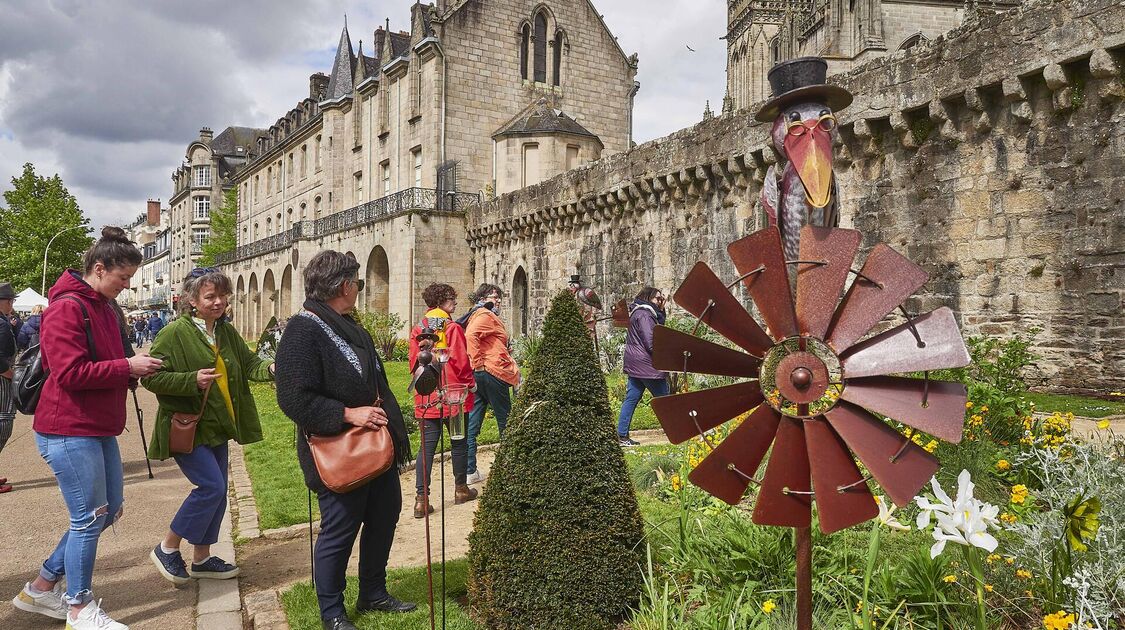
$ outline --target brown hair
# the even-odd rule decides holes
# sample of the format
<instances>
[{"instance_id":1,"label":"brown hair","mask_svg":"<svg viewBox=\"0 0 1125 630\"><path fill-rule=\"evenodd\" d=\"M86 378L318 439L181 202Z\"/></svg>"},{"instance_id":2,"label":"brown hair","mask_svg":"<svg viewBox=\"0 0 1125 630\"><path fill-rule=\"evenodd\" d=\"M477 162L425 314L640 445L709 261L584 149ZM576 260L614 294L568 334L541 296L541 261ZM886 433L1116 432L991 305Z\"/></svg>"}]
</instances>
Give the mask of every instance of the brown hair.
<instances>
[{"instance_id":1,"label":"brown hair","mask_svg":"<svg viewBox=\"0 0 1125 630\"><path fill-rule=\"evenodd\" d=\"M446 301L451 299L455 300L458 296L454 288L450 285L442 283L436 283L428 286L422 293L422 297L428 308L436 308Z\"/></svg>"},{"instance_id":2,"label":"brown hair","mask_svg":"<svg viewBox=\"0 0 1125 630\"><path fill-rule=\"evenodd\" d=\"M501 298L503 298L504 294L501 288L494 284L482 283L471 296L471 300L475 303L484 300L489 295L495 293Z\"/></svg>"},{"instance_id":3,"label":"brown hair","mask_svg":"<svg viewBox=\"0 0 1125 630\"><path fill-rule=\"evenodd\" d=\"M113 226L107 226L102 229L101 237L86 253L84 257L84 270L86 274L91 273L96 263L102 263L107 270L120 267L139 266L142 261L142 254L133 241L129 240L125 233L121 228Z\"/></svg>"},{"instance_id":4,"label":"brown hair","mask_svg":"<svg viewBox=\"0 0 1125 630\"><path fill-rule=\"evenodd\" d=\"M197 276L195 270L184 280L178 305L178 311L182 314L191 313L193 309L192 300L198 301L206 285L212 285L218 293L230 296L233 292L232 284L228 276L221 271L213 268L205 270Z\"/></svg>"},{"instance_id":5,"label":"brown hair","mask_svg":"<svg viewBox=\"0 0 1125 630\"><path fill-rule=\"evenodd\" d=\"M635 301L643 301L652 303L655 295L662 293L659 289L650 286L646 286L637 293L635 297Z\"/></svg>"}]
</instances>

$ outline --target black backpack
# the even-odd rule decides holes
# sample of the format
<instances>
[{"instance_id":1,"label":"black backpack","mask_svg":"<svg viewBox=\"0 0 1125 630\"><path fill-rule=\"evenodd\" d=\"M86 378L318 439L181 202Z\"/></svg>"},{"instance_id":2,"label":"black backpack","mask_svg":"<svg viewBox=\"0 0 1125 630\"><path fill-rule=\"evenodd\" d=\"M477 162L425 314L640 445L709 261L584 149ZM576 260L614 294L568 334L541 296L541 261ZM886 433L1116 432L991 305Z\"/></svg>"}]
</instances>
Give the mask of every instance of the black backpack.
<instances>
[{"instance_id":1,"label":"black backpack","mask_svg":"<svg viewBox=\"0 0 1125 630\"><path fill-rule=\"evenodd\" d=\"M28 349L20 354L12 365L13 377L11 382L12 396L15 406L20 412L29 415L34 414L48 373L43 367L40 344L36 338ZM56 298L76 301L82 310L88 350L91 361L96 362L97 358L92 332L90 316L85 305L79 298L63 295Z\"/></svg>"}]
</instances>

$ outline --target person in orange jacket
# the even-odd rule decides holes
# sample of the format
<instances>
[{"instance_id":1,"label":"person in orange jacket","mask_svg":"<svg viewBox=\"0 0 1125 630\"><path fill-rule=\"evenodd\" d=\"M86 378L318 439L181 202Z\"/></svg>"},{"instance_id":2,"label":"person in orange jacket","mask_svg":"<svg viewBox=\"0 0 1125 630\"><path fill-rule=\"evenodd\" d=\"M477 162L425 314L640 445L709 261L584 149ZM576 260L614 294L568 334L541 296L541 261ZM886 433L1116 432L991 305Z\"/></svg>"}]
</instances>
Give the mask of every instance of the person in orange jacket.
<instances>
[{"instance_id":1,"label":"person in orange jacket","mask_svg":"<svg viewBox=\"0 0 1125 630\"><path fill-rule=\"evenodd\" d=\"M436 338L433 354L437 363L439 355L445 355L440 380L440 386L462 384L473 390L475 385L466 345L465 335L461 325L452 319L457 303L457 293L449 284L435 283L424 289L422 296L428 308L423 319L411 329L409 360L412 374L418 366L419 336L426 330L431 331ZM417 494L414 512L415 519L435 510L427 501L435 451L450 417L457 409L439 401L439 390L427 395L415 394L415 417L424 436L416 462L416 486ZM454 503L459 504L474 500L479 492L469 487L466 481L467 439L451 440L452 462L455 481ZM464 413L470 413L473 407L473 395L470 390L464 402Z\"/></svg>"},{"instance_id":2,"label":"person in orange jacket","mask_svg":"<svg viewBox=\"0 0 1125 630\"><path fill-rule=\"evenodd\" d=\"M466 333L469 358L473 369L476 386L476 402L468 419L467 478L469 484L480 483L484 478L477 468L476 453L477 441L487 408L492 407L502 437L511 407L510 389L520 383L520 371L509 350L509 337L503 322L499 317L503 293L497 285L484 283L475 292L476 304L466 317Z\"/></svg>"}]
</instances>

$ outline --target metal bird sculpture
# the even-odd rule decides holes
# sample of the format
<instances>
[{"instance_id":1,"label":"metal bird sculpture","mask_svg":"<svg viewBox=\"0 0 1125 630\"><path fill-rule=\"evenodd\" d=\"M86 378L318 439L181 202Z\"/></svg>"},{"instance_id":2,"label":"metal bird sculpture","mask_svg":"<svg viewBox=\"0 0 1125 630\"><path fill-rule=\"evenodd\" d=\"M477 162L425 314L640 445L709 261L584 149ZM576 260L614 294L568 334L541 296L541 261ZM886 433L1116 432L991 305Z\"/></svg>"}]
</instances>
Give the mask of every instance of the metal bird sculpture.
<instances>
[{"instance_id":1,"label":"metal bird sculpture","mask_svg":"<svg viewBox=\"0 0 1125 630\"><path fill-rule=\"evenodd\" d=\"M768 168L761 194L761 203L769 218L769 225L780 230L786 260L798 259L800 234L802 226L835 227L839 225L838 200L838 186L832 172L832 150L837 126L835 113L850 104L853 96L843 88L825 83L827 64L822 58L804 57L778 64L768 74L774 96L757 113L756 118L764 123L772 121L771 136L774 146L782 161Z\"/></svg>"}]
</instances>

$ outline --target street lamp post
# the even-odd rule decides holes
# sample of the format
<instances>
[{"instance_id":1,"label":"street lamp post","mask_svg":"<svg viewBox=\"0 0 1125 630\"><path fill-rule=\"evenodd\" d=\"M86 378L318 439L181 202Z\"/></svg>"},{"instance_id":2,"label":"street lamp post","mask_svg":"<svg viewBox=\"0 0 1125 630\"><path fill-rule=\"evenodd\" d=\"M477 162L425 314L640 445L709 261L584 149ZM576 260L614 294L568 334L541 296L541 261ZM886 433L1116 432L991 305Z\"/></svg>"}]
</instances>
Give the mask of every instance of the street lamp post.
<instances>
[{"instance_id":1,"label":"street lamp post","mask_svg":"<svg viewBox=\"0 0 1125 630\"><path fill-rule=\"evenodd\" d=\"M56 238L66 232L77 229L85 229L85 226L79 225L63 229L55 234L49 241L44 253L41 289L41 295L45 295L46 291L45 289L48 253L51 245Z\"/></svg>"}]
</instances>

